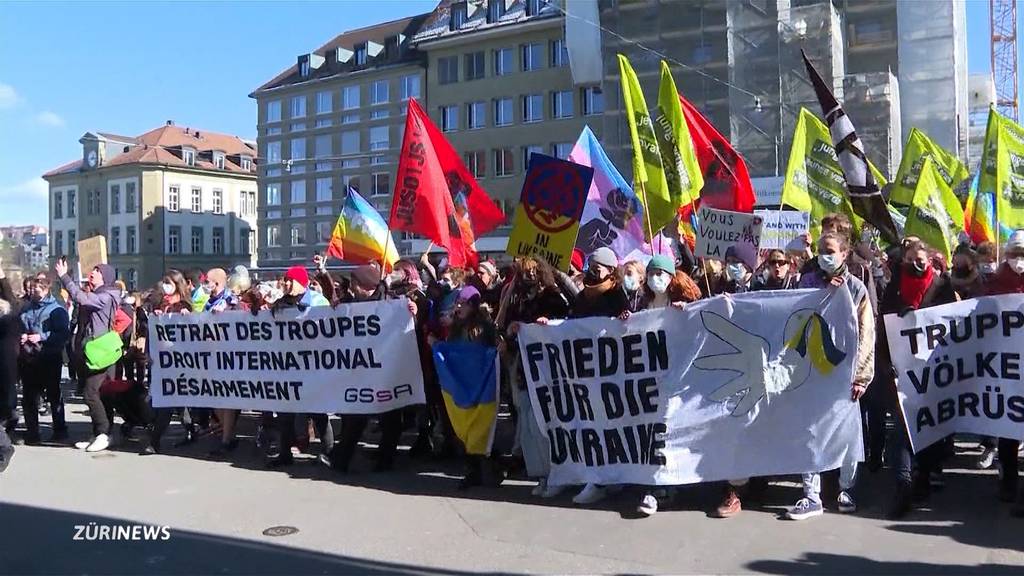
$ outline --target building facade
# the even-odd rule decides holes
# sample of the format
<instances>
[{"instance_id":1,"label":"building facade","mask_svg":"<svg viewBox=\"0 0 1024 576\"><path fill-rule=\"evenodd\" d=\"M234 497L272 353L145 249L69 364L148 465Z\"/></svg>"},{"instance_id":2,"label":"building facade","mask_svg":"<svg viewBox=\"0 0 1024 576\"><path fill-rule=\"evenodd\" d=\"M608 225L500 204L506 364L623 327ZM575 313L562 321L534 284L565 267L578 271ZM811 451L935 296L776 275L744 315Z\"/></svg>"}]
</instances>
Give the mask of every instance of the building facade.
<instances>
[{"instance_id":1,"label":"building facade","mask_svg":"<svg viewBox=\"0 0 1024 576\"><path fill-rule=\"evenodd\" d=\"M258 242L260 268L275 268L310 259L314 253L323 252L345 200L346 189L353 187L387 217L404 127L406 107L409 98L424 99L426 57L411 46L410 39L426 16L419 16L345 32L310 53L299 55L295 63L249 95L258 102L258 148L264 161L260 168L259 201L260 234Z\"/></svg>"},{"instance_id":2,"label":"building facade","mask_svg":"<svg viewBox=\"0 0 1024 576\"><path fill-rule=\"evenodd\" d=\"M4 268L17 267L27 271L37 271L46 269L48 265L48 235L46 227L35 225L25 225L23 226L8 226L0 227L0 238L4 243L3 250L0 254L4 259L3 264Z\"/></svg>"},{"instance_id":3,"label":"building facade","mask_svg":"<svg viewBox=\"0 0 1024 576\"><path fill-rule=\"evenodd\" d=\"M565 159L584 128L588 123L599 137L603 128L604 96L600 84L576 85L571 74L564 30L565 18L555 4L536 0L494 0L471 2L445 0L431 13L412 41L427 58L427 109L433 122L444 132L480 184L509 217L508 225L477 241L477 250L484 255L504 253L513 213L519 199L530 153L536 152ZM405 246L414 254L427 248L427 240L415 240Z\"/></svg>"},{"instance_id":4,"label":"building facade","mask_svg":"<svg viewBox=\"0 0 1024 576\"><path fill-rule=\"evenodd\" d=\"M82 157L42 175L49 185L51 257L67 256L74 266L77 261L77 241L99 235L105 235L109 262L131 289L143 289L157 282L167 269L211 268L255 264L257 154L254 144L238 137L175 125L171 122L134 138L92 131L81 136Z\"/></svg>"}]
</instances>

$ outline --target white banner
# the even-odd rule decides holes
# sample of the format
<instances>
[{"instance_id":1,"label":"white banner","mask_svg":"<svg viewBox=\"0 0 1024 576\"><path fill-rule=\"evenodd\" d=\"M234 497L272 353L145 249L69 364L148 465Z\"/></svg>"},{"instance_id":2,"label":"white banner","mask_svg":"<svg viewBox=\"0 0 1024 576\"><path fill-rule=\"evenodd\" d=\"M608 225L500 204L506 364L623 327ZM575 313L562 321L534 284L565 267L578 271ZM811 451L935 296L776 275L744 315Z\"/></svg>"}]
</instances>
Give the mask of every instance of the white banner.
<instances>
[{"instance_id":1,"label":"white banner","mask_svg":"<svg viewBox=\"0 0 1024 576\"><path fill-rule=\"evenodd\" d=\"M626 320L595 318L567 321L556 326L525 325L520 332L521 357L537 424L550 443L551 472L548 484L684 484L756 476L820 471L838 468L845 458L864 459L859 406L849 399L858 337L855 312L848 290L801 290L722 296L689 305L683 310L669 309L636 313Z\"/></svg>"},{"instance_id":2,"label":"white banner","mask_svg":"<svg viewBox=\"0 0 1024 576\"><path fill-rule=\"evenodd\" d=\"M808 212L783 211L779 210L755 210L754 213L762 218L762 225L759 248L763 250L775 249L786 250L799 237L809 231L810 216Z\"/></svg>"},{"instance_id":3,"label":"white banner","mask_svg":"<svg viewBox=\"0 0 1024 576\"><path fill-rule=\"evenodd\" d=\"M996 437L1024 439L1024 385L1021 380L1021 352L1024 348L1024 295L1014 294L979 298L911 312L902 318L896 315L885 315L884 320L892 361L898 377L898 394L913 448L917 452L953 433L971 433Z\"/></svg>"},{"instance_id":4,"label":"white banner","mask_svg":"<svg viewBox=\"0 0 1024 576\"><path fill-rule=\"evenodd\" d=\"M289 309L273 316L270 311L261 311L256 317L247 312L234 312L151 316L149 330L153 374L151 388L153 407L204 407L302 413L371 414L424 403L423 381L413 320L404 299L309 308L304 312Z\"/></svg>"},{"instance_id":5,"label":"white banner","mask_svg":"<svg viewBox=\"0 0 1024 576\"><path fill-rule=\"evenodd\" d=\"M752 270L757 267L756 259L762 228L762 218L757 214L736 212L701 207L699 211L695 256L725 260L727 250L731 247L738 248L736 256L745 261Z\"/></svg>"}]
</instances>

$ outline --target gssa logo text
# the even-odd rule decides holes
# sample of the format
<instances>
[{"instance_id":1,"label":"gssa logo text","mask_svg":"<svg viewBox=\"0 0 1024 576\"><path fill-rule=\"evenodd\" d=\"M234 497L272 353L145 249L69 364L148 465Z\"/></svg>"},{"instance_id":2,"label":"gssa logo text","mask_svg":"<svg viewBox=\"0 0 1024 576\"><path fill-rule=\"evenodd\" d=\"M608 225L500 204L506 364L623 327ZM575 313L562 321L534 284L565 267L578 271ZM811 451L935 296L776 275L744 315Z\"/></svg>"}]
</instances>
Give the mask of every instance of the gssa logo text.
<instances>
[{"instance_id":1,"label":"gssa logo text","mask_svg":"<svg viewBox=\"0 0 1024 576\"><path fill-rule=\"evenodd\" d=\"M364 388L346 388L344 392L344 401L349 402L369 403L390 402L396 400L404 396L413 396L413 387L407 383L403 385L399 385L391 389L384 389L380 390L368 387Z\"/></svg>"}]
</instances>

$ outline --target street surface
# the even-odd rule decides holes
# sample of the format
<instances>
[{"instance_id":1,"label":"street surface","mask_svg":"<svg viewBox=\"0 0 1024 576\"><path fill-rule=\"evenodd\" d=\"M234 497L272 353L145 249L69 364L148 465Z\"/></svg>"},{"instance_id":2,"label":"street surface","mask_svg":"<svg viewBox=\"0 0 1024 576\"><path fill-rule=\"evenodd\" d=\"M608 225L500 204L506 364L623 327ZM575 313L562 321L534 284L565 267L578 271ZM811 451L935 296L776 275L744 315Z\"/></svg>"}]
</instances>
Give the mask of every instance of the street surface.
<instances>
[{"instance_id":1,"label":"street surface","mask_svg":"<svg viewBox=\"0 0 1024 576\"><path fill-rule=\"evenodd\" d=\"M991 574L1024 573L1024 520L1010 518L1007 505L996 502L996 472L969 469L974 444L963 444L947 473L947 489L934 495L929 508L897 523L883 520L881 508L890 491L883 475L862 474L859 492L863 512L849 517L833 512L801 523L778 520L778 512L801 497L797 483L774 483L765 495L765 504L726 521L709 518L705 512L716 505L721 489L712 485L685 488L673 504L649 519L635 514L636 495L626 492L587 510L571 504L572 490L551 502L529 496L533 483L508 479L502 487L456 491L458 462L411 461L401 453L396 472L374 473L366 450L353 462L354 472L341 477L309 457L282 471L265 469L252 437L256 424L249 418L242 425L243 444L229 461L211 461L204 456L215 444L211 437L179 450L169 447L182 433L174 423L165 455L140 457L138 441L122 442L109 452L92 455L66 446L19 447L10 468L0 478L0 574L301 574L652 573L885 574L932 573ZM88 524L170 526L170 540L140 541L75 541L79 528ZM75 441L89 434L84 404L77 398L67 406ZM264 536L266 528L292 526L299 532L283 536Z\"/></svg>"}]
</instances>

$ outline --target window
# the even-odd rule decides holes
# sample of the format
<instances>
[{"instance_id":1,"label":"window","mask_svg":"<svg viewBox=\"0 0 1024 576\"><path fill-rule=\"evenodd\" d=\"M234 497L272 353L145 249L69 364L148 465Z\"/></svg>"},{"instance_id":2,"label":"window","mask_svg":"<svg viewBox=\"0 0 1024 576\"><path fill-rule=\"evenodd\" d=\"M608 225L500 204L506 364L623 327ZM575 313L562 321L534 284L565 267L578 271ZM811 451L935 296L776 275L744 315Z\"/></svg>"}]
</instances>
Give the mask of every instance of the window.
<instances>
[{"instance_id":1,"label":"window","mask_svg":"<svg viewBox=\"0 0 1024 576\"><path fill-rule=\"evenodd\" d=\"M487 15L487 22L491 23L496 22L505 14L505 0L488 0Z\"/></svg>"},{"instance_id":2,"label":"window","mask_svg":"<svg viewBox=\"0 0 1024 576\"><path fill-rule=\"evenodd\" d=\"M334 210L333 206L327 205L316 206L315 213L317 215L330 215L334 214Z\"/></svg>"},{"instance_id":3,"label":"window","mask_svg":"<svg viewBox=\"0 0 1024 576\"><path fill-rule=\"evenodd\" d=\"M318 243L324 243L329 242L333 234L333 223L329 221L318 221L316 224L316 237Z\"/></svg>"},{"instance_id":4,"label":"window","mask_svg":"<svg viewBox=\"0 0 1024 576\"><path fill-rule=\"evenodd\" d=\"M251 230L247 229L241 229L239 232L238 252L242 254L251 254L254 249L250 246Z\"/></svg>"},{"instance_id":5,"label":"window","mask_svg":"<svg viewBox=\"0 0 1024 576\"><path fill-rule=\"evenodd\" d=\"M267 127L265 131L266 136L278 135L282 133L282 130L280 126L276 126L272 127Z\"/></svg>"},{"instance_id":6,"label":"window","mask_svg":"<svg viewBox=\"0 0 1024 576\"><path fill-rule=\"evenodd\" d=\"M181 250L180 242L181 232L181 226L170 226L168 230L168 235L167 252L170 254L180 254Z\"/></svg>"},{"instance_id":7,"label":"window","mask_svg":"<svg viewBox=\"0 0 1024 576\"><path fill-rule=\"evenodd\" d=\"M371 83L371 104L374 105L387 103L389 100L389 82L386 80L381 80Z\"/></svg>"},{"instance_id":8,"label":"window","mask_svg":"<svg viewBox=\"0 0 1024 576\"><path fill-rule=\"evenodd\" d=\"M168 211L175 212L179 211L180 194L180 190L178 186L170 186L168 190L167 207Z\"/></svg>"},{"instance_id":9,"label":"window","mask_svg":"<svg viewBox=\"0 0 1024 576\"><path fill-rule=\"evenodd\" d=\"M330 201L333 199L332 186L332 178L318 178L316 181L316 202L323 202Z\"/></svg>"},{"instance_id":10,"label":"window","mask_svg":"<svg viewBox=\"0 0 1024 576\"><path fill-rule=\"evenodd\" d=\"M511 98L502 98L494 101L494 126L507 126L512 124L513 112L513 102Z\"/></svg>"},{"instance_id":11,"label":"window","mask_svg":"<svg viewBox=\"0 0 1024 576\"><path fill-rule=\"evenodd\" d=\"M224 154L215 152L213 155L214 166L218 169L224 169L225 165L225 158Z\"/></svg>"},{"instance_id":12,"label":"window","mask_svg":"<svg viewBox=\"0 0 1024 576\"><path fill-rule=\"evenodd\" d=\"M137 203L136 186L135 182L127 182L125 185L125 213L135 213L137 209Z\"/></svg>"},{"instance_id":13,"label":"window","mask_svg":"<svg viewBox=\"0 0 1024 576\"><path fill-rule=\"evenodd\" d=\"M298 122L296 123L292 123L290 127L290 132L301 132L306 130L306 122Z\"/></svg>"},{"instance_id":14,"label":"window","mask_svg":"<svg viewBox=\"0 0 1024 576\"><path fill-rule=\"evenodd\" d=\"M293 224L290 228L290 242L292 246L302 245L306 245L306 225L304 224Z\"/></svg>"},{"instance_id":15,"label":"window","mask_svg":"<svg viewBox=\"0 0 1024 576\"><path fill-rule=\"evenodd\" d=\"M332 162L326 161L318 161L316 163L315 170L318 172L328 172L332 170L333 166Z\"/></svg>"},{"instance_id":16,"label":"window","mask_svg":"<svg viewBox=\"0 0 1024 576\"><path fill-rule=\"evenodd\" d=\"M417 74L403 76L400 80L401 92L401 96L402 102L411 98L420 98L420 76Z\"/></svg>"},{"instance_id":17,"label":"window","mask_svg":"<svg viewBox=\"0 0 1024 576\"><path fill-rule=\"evenodd\" d=\"M213 195L213 214L223 214L223 190L219 189L213 189L212 193Z\"/></svg>"},{"instance_id":18,"label":"window","mask_svg":"<svg viewBox=\"0 0 1024 576\"><path fill-rule=\"evenodd\" d=\"M485 54L482 50L477 52L469 53L464 56L465 62L465 80L468 81L482 79L485 75Z\"/></svg>"},{"instance_id":19,"label":"window","mask_svg":"<svg viewBox=\"0 0 1024 576\"><path fill-rule=\"evenodd\" d=\"M582 95L583 114L588 116L593 115L601 115L604 111L604 101L603 92L600 87L587 87L581 89Z\"/></svg>"},{"instance_id":20,"label":"window","mask_svg":"<svg viewBox=\"0 0 1024 576\"><path fill-rule=\"evenodd\" d=\"M202 213L202 189L199 187L192 187L191 192L191 209L193 213Z\"/></svg>"},{"instance_id":21,"label":"window","mask_svg":"<svg viewBox=\"0 0 1024 576\"><path fill-rule=\"evenodd\" d=\"M543 3L546 0L526 0L525 4L526 8L526 13L529 17L535 15L539 13Z\"/></svg>"},{"instance_id":22,"label":"window","mask_svg":"<svg viewBox=\"0 0 1024 576\"><path fill-rule=\"evenodd\" d=\"M494 74L497 76L507 75L513 72L513 52L512 48L503 48L494 51Z\"/></svg>"},{"instance_id":23,"label":"window","mask_svg":"<svg viewBox=\"0 0 1024 576\"><path fill-rule=\"evenodd\" d=\"M121 232L120 227L114 227L110 228L110 239L109 254L116 255L121 253L120 247L121 245Z\"/></svg>"},{"instance_id":24,"label":"window","mask_svg":"<svg viewBox=\"0 0 1024 576\"><path fill-rule=\"evenodd\" d=\"M300 118L306 116L306 96L295 96L291 98L291 111L290 118Z\"/></svg>"},{"instance_id":25,"label":"window","mask_svg":"<svg viewBox=\"0 0 1024 576\"><path fill-rule=\"evenodd\" d=\"M370 119L372 120L387 119L390 115L389 110L386 108L382 108L371 111Z\"/></svg>"},{"instance_id":26,"label":"window","mask_svg":"<svg viewBox=\"0 0 1024 576\"><path fill-rule=\"evenodd\" d=\"M280 219L282 216L282 211L278 209L276 210L267 210L266 212L265 219L269 220L276 219Z\"/></svg>"},{"instance_id":27,"label":"window","mask_svg":"<svg viewBox=\"0 0 1024 576\"><path fill-rule=\"evenodd\" d=\"M510 176L513 174L513 155L511 149L507 148L503 148L501 149L494 149L493 153L494 157L495 175L497 177Z\"/></svg>"},{"instance_id":28,"label":"window","mask_svg":"<svg viewBox=\"0 0 1024 576\"><path fill-rule=\"evenodd\" d=\"M485 116L486 106L486 102L472 102L467 104L467 129L478 129L486 127L486 120ZM497 113L495 117L497 118Z\"/></svg>"},{"instance_id":29,"label":"window","mask_svg":"<svg viewBox=\"0 0 1024 576\"><path fill-rule=\"evenodd\" d=\"M314 156L317 158L325 158L330 156L332 152L332 144L331 135L327 134L328 135L321 135L316 137L314 144Z\"/></svg>"},{"instance_id":30,"label":"window","mask_svg":"<svg viewBox=\"0 0 1024 576\"><path fill-rule=\"evenodd\" d=\"M534 153L543 154L544 150L542 146L534 145L523 147L523 168L524 172L528 171L530 155Z\"/></svg>"},{"instance_id":31,"label":"window","mask_svg":"<svg viewBox=\"0 0 1024 576\"><path fill-rule=\"evenodd\" d=\"M572 91L558 91L552 93L552 114L554 118L571 118L573 115L573 95Z\"/></svg>"},{"instance_id":32,"label":"window","mask_svg":"<svg viewBox=\"0 0 1024 576\"><path fill-rule=\"evenodd\" d=\"M441 107L441 126L443 132L451 132L458 129L458 107L454 105Z\"/></svg>"},{"instance_id":33,"label":"window","mask_svg":"<svg viewBox=\"0 0 1024 576\"><path fill-rule=\"evenodd\" d=\"M439 58L438 61L438 81L440 85L449 84L458 82L458 56L449 56L451 57Z\"/></svg>"},{"instance_id":34,"label":"window","mask_svg":"<svg viewBox=\"0 0 1024 576\"><path fill-rule=\"evenodd\" d=\"M266 185L266 205L271 206L276 206L281 204L280 184L276 183Z\"/></svg>"},{"instance_id":35,"label":"window","mask_svg":"<svg viewBox=\"0 0 1024 576\"><path fill-rule=\"evenodd\" d=\"M482 178L486 176L485 151L471 151L465 153L464 157L466 166L474 178Z\"/></svg>"},{"instance_id":36,"label":"window","mask_svg":"<svg viewBox=\"0 0 1024 576\"><path fill-rule=\"evenodd\" d=\"M127 226L126 231L126 253L133 254L137 253L137 232L135 226Z\"/></svg>"},{"instance_id":37,"label":"window","mask_svg":"<svg viewBox=\"0 0 1024 576\"><path fill-rule=\"evenodd\" d=\"M468 8L466 2L461 2L451 5L450 31L455 31L461 29L465 24L468 18Z\"/></svg>"},{"instance_id":38,"label":"window","mask_svg":"<svg viewBox=\"0 0 1024 576\"><path fill-rule=\"evenodd\" d=\"M317 114L324 114L332 112L332 93L329 91L317 92L317 101L316 110Z\"/></svg>"},{"instance_id":39,"label":"window","mask_svg":"<svg viewBox=\"0 0 1024 576\"><path fill-rule=\"evenodd\" d=\"M341 169L347 169L358 168L361 164L360 158L355 158L353 159L346 159L342 161Z\"/></svg>"},{"instance_id":40,"label":"window","mask_svg":"<svg viewBox=\"0 0 1024 576\"><path fill-rule=\"evenodd\" d=\"M300 61L299 65L300 69L300 77L309 77L310 65L308 58Z\"/></svg>"},{"instance_id":41,"label":"window","mask_svg":"<svg viewBox=\"0 0 1024 576\"><path fill-rule=\"evenodd\" d=\"M572 149L574 143L558 143L552 144L552 155L558 158L563 160L567 159Z\"/></svg>"},{"instance_id":42,"label":"window","mask_svg":"<svg viewBox=\"0 0 1024 576\"><path fill-rule=\"evenodd\" d=\"M380 165L386 163L385 156L381 155L376 155L371 157L370 162L371 165Z\"/></svg>"},{"instance_id":43,"label":"window","mask_svg":"<svg viewBox=\"0 0 1024 576\"><path fill-rule=\"evenodd\" d=\"M387 150L389 147L389 126L378 126L376 127L371 127L369 131L370 145L370 151Z\"/></svg>"},{"instance_id":44,"label":"window","mask_svg":"<svg viewBox=\"0 0 1024 576\"><path fill-rule=\"evenodd\" d=\"M543 101L542 96L538 94L528 95L523 97L522 118L524 123L543 121Z\"/></svg>"},{"instance_id":45,"label":"window","mask_svg":"<svg viewBox=\"0 0 1024 576\"><path fill-rule=\"evenodd\" d=\"M212 229L212 253L218 255L224 254L224 229L219 227Z\"/></svg>"},{"instance_id":46,"label":"window","mask_svg":"<svg viewBox=\"0 0 1024 576\"><path fill-rule=\"evenodd\" d=\"M257 211L257 206L256 191L247 191L248 201L248 215L255 215Z\"/></svg>"},{"instance_id":47,"label":"window","mask_svg":"<svg viewBox=\"0 0 1024 576\"><path fill-rule=\"evenodd\" d=\"M68 230L68 248L67 252L68 256L73 258L77 256L77 251L76 230Z\"/></svg>"},{"instance_id":48,"label":"window","mask_svg":"<svg viewBox=\"0 0 1024 576\"><path fill-rule=\"evenodd\" d=\"M56 191L54 194L54 202L53 204L54 208L53 210L54 214L53 219L59 219L63 218L63 203L62 201L63 195L61 191Z\"/></svg>"},{"instance_id":49,"label":"window","mask_svg":"<svg viewBox=\"0 0 1024 576\"><path fill-rule=\"evenodd\" d=\"M110 210L110 214L120 214L120 184L112 184L109 190Z\"/></svg>"},{"instance_id":50,"label":"window","mask_svg":"<svg viewBox=\"0 0 1024 576\"><path fill-rule=\"evenodd\" d=\"M266 122L279 122L281 119L281 104L280 100L274 100L266 102Z\"/></svg>"},{"instance_id":51,"label":"window","mask_svg":"<svg viewBox=\"0 0 1024 576\"><path fill-rule=\"evenodd\" d=\"M72 218L76 216L76 190L67 190L67 217Z\"/></svg>"},{"instance_id":52,"label":"window","mask_svg":"<svg viewBox=\"0 0 1024 576\"><path fill-rule=\"evenodd\" d=\"M346 189L351 188L360 191L360 180L359 176L355 175L344 175L343 178L343 183Z\"/></svg>"},{"instance_id":53,"label":"window","mask_svg":"<svg viewBox=\"0 0 1024 576\"><path fill-rule=\"evenodd\" d=\"M239 209L241 215L245 215L249 214L248 209L249 209L248 198L248 191L239 191Z\"/></svg>"},{"instance_id":54,"label":"window","mask_svg":"<svg viewBox=\"0 0 1024 576\"><path fill-rule=\"evenodd\" d=\"M266 157L269 164L281 163L281 141L273 141L271 142L267 142Z\"/></svg>"},{"instance_id":55,"label":"window","mask_svg":"<svg viewBox=\"0 0 1024 576\"><path fill-rule=\"evenodd\" d=\"M306 138L298 138L290 140L290 160L301 160L306 158Z\"/></svg>"},{"instance_id":56,"label":"window","mask_svg":"<svg viewBox=\"0 0 1024 576\"><path fill-rule=\"evenodd\" d=\"M195 151L191 149L183 149L182 156L184 161L186 165L191 166L195 166Z\"/></svg>"},{"instance_id":57,"label":"window","mask_svg":"<svg viewBox=\"0 0 1024 576\"><path fill-rule=\"evenodd\" d=\"M64 254L63 245L63 231L55 231L55 242L52 248L52 256L60 256Z\"/></svg>"},{"instance_id":58,"label":"window","mask_svg":"<svg viewBox=\"0 0 1024 576\"><path fill-rule=\"evenodd\" d=\"M360 151L360 133L357 131L350 131L348 132L343 132L341 136L341 154L344 155L358 154Z\"/></svg>"},{"instance_id":59,"label":"window","mask_svg":"<svg viewBox=\"0 0 1024 576\"><path fill-rule=\"evenodd\" d=\"M354 86L347 86L342 89L342 108L345 110L355 109L360 107L360 90L358 85Z\"/></svg>"},{"instance_id":60,"label":"window","mask_svg":"<svg viewBox=\"0 0 1024 576\"><path fill-rule=\"evenodd\" d=\"M318 118L315 123L315 128L320 128L329 127L333 125L331 118Z\"/></svg>"},{"instance_id":61,"label":"window","mask_svg":"<svg viewBox=\"0 0 1024 576\"><path fill-rule=\"evenodd\" d=\"M551 67L561 67L569 65L569 59L566 41L563 39L556 39L551 42Z\"/></svg>"},{"instance_id":62,"label":"window","mask_svg":"<svg viewBox=\"0 0 1024 576\"><path fill-rule=\"evenodd\" d=\"M354 61L356 66L362 66L366 64L367 60L367 46L365 43L360 45L355 48L355 54Z\"/></svg>"},{"instance_id":63,"label":"window","mask_svg":"<svg viewBox=\"0 0 1024 576\"><path fill-rule=\"evenodd\" d=\"M280 225L270 225L266 227L267 245L272 247L276 247L280 246Z\"/></svg>"},{"instance_id":64,"label":"window","mask_svg":"<svg viewBox=\"0 0 1024 576\"><path fill-rule=\"evenodd\" d=\"M191 241L190 246L192 254L199 254L203 253L204 239L204 232L202 227L193 226L191 229Z\"/></svg>"},{"instance_id":65,"label":"window","mask_svg":"<svg viewBox=\"0 0 1024 576\"><path fill-rule=\"evenodd\" d=\"M541 69L543 62L543 44L537 43L525 44L521 46L521 59L522 63L521 67L523 71L531 71Z\"/></svg>"},{"instance_id":66,"label":"window","mask_svg":"<svg viewBox=\"0 0 1024 576\"><path fill-rule=\"evenodd\" d=\"M360 115L357 113L352 113L346 114L342 117L342 124L352 124L360 122Z\"/></svg>"},{"instance_id":67,"label":"window","mask_svg":"<svg viewBox=\"0 0 1024 576\"><path fill-rule=\"evenodd\" d=\"M291 182L291 189L290 202L293 204L306 203L306 180L296 180Z\"/></svg>"},{"instance_id":68,"label":"window","mask_svg":"<svg viewBox=\"0 0 1024 576\"><path fill-rule=\"evenodd\" d=\"M372 176L372 196L386 196L390 194L390 181L388 173L374 173Z\"/></svg>"}]
</instances>

